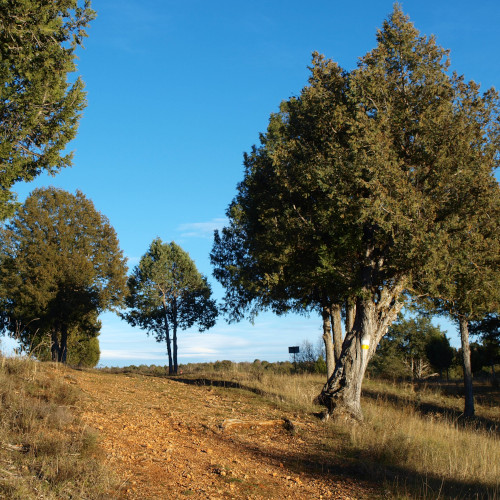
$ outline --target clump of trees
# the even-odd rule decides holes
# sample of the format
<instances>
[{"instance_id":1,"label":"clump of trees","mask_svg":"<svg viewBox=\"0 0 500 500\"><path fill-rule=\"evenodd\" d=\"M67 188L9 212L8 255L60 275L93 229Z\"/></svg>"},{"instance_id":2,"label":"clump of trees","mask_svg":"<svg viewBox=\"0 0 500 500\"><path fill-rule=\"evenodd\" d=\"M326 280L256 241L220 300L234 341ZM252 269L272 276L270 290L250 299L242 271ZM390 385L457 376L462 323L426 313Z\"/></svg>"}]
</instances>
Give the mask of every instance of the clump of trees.
<instances>
[{"instance_id":1,"label":"clump of trees","mask_svg":"<svg viewBox=\"0 0 500 500\"><path fill-rule=\"evenodd\" d=\"M369 370L376 375L396 377L408 377L414 380L422 380L437 370L442 378L443 372L447 373L453 362L456 354L444 332L440 328L433 325L428 317L420 316L408 319L400 316L397 321L392 325L377 347L376 353L370 363Z\"/></svg>"},{"instance_id":2,"label":"clump of trees","mask_svg":"<svg viewBox=\"0 0 500 500\"><path fill-rule=\"evenodd\" d=\"M76 135L79 118L86 104L86 98L83 81L79 77L72 83L68 81L68 75L76 70L76 50L86 36L86 29L95 15L87 0L83 4L77 0L9 0L0 3L0 221L14 214L16 196L12 189L16 182L31 180L43 171L54 174L64 167L71 165L73 154L64 152L67 145Z\"/></svg>"},{"instance_id":3,"label":"clump of trees","mask_svg":"<svg viewBox=\"0 0 500 500\"><path fill-rule=\"evenodd\" d=\"M41 359L49 357L55 361L89 365L97 363L99 354L97 337L100 331L99 312L120 307L123 302L126 285L127 266L115 232L106 217L97 211L91 201L78 191L74 195L63 190L52 187L34 190L11 220L0 231L0 329L16 338L28 353L32 353ZM68 359L68 352L70 346L74 347Z\"/></svg>"},{"instance_id":4,"label":"clump of trees","mask_svg":"<svg viewBox=\"0 0 500 500\"><path fill-rule=\"evenodd\" d=\"M281 103L279 111L271 115L267 132L260 135L260 143L244 156L245 172L236 196L227 211L229 225L216 235L211 256L215 276L226 289L224 310L234 321L267 308L281 315L289 311L318 311L322 314L329 379L319 398L329 414L340 413L362 420L360 401L362 382L368 363L409 295L432 298L435 307L454 315L462 324L498 307L500 189L494 174L500 158L499 97L492 88L481 94L477 84L449 71L448 52L437 45L434 38L422 36L397 5L377 35L377 46L360 60L356 69L348 72L316 52L313 56L309 83L300 94ZM347 324L340 352L335 357L331 324L339 330L339 316L333 312L342 310Z\"/></svg>"},{"instance_id":5,"label":"clump of trees","mask_svg":"<svg viewBox=\"0 0 500 500\"><path fill-rule=\"evenodd\" d=\"M120 316L133 326L138 326L154 336L158 342L166 342L169 362L169 374L176 374L178 370L178 352L177 331L189 328L196 324L201 332L214 326L218 312L215 301L211 297L211 288L207 280L197 269L189 254L174 242L164 243L158 238L153 241L128 280L128 295L126 301L127 311Z\"/></svg>"}]
</instances>

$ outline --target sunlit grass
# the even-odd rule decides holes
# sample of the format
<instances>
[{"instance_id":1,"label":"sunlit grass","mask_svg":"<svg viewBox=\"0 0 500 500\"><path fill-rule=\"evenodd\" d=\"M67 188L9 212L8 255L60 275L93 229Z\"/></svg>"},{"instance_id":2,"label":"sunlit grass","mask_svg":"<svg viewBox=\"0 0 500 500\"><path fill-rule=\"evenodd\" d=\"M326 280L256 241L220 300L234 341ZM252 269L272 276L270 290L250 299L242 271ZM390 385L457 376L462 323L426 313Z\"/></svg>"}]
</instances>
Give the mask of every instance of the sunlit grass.
<instances>
[{"instance_id":1,"label":"sunlit grass","mask_svg":"<svg viewBox=\"0 0 500 500\"><path fill-rule=\"evenodd\" d=\"M498 499L500 488L500 443L498 430L488 431L478 423L465 424L455 417L463 406L463 399L457 394L450 394L437 384L427 386L367 379L365 386L372 396L363 398L362 405L365 418L363 424L349 424L332 421L325 424L329 430L331 452L342 460L358 463L369 477L387 482L393 498L479 498ZM285 403L296 409L308 412L319 410L311 404L325 383L325 376L318 374L281 374L268 370L257 370L247 365L232 364L231 369L188 374L183 376L237 382L243 387L257 389L272 400ZM495 417L494 422L500 423L500 413L494 403L499 394L493 393L491 404L476 405L478 417L488 418ZM433 405L440 411L432 412L422 412L418 409L424 404Z\"/></svg>"},{"instance_id":2,"label":"sunlit grass","mask_svg":"<svg viewBox=\"0 0 500 500\"><path fill-rule=\"evenodd\" d=\"M0 357L0 498L24 499L114 498L110 492L115 488L110 474L102 467L97 444L97 435L80 421L74 407L79 401L80 393L69 381L63 367L50 364L46 365L23 358L10 358Z\"/></svg>"}]
</instances>

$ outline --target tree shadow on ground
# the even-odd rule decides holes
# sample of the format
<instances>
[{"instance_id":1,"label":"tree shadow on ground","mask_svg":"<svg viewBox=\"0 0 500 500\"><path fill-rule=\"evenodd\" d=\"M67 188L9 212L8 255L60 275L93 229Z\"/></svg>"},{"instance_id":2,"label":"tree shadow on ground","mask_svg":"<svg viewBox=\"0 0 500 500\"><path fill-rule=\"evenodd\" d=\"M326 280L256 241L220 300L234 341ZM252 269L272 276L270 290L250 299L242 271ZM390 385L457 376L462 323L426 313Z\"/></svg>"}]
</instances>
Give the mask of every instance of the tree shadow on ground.
<instances>
[{"instance_id":1,"label":"tree shadow on ground","mask_svg":"<svg viewBox=\"0 0 500 500\"><path fill-rule=\"evenodd\" d=\"M412 405L416 411L422 415L427 415L431 414L441 416L455 422L459 427L476 430L485 430L489 432L500 434L500 427L499 422L488 418L478 416L471 418L465 418L462 412L458 410L437 404L417 401L412 400L407 397L403 397L396 395L369 389L362 389L362 396L374 400L381 400L389 402L395 405L404 406Z\"/></svg>"},{"instance_id":2,"label":"tree shadow on ground","mask_svg":"<svg viewBox=\"0 0 500 500\"><path fill-rule=\"evenodd\" d=\"M245 390L261 396L269 397L274 398L279 398L279 395L266 391L256 388L244 385L236 381L216 380L211 379L207 378L197 378L193 379L189 378L175 377L168 377L172 380L190 385L203 386L209 386L227 388L232 388Z\"/></svg>"},{"instance_id":3,"label":"tree shadow on ground","mask_svg":"<svg viewBox=\"0 0 500 500\"><path fill-rule=\"evenodd\" d=\"M467 481L444 479L436 475L428 474L423 474L408 467L386 466L376 462L356 460L355 457L350 458L350 463L339 463L344 457L333 456L330 460L326 456L317 455L313 452L297 453L288 456L276 455L255 450L254 453L260 453L263 460L275 459L280 461L287 467L297 473L301 472L314 476L327 474L333 477L368 484L368 481L388 490L398 498L436 498L453 500L478 499L491 499L498 498L498 488L493 488L473 480Z\"/></svg>"},{"instance_id":4,"label":"tree shadow on ground","mask_svg":"<svg viewBox=\"0 0 500 500\"><path fill-rule=\"evenodd\" d=\"M259 447L259 440L235 440L239 432L232 428L228 430L213 430L229 446L243 446L264 462L280 463L297 474L302 473L314 478L324 478L325 473L333 480L347 481L353 484L361 484L368 489L375 486L378 491L383 486L399 496L406 498L474 499L491 499L498 498L500 490L473 480L468 481L445 479L436 475L422 473L408 467L391 465L380 463L377 457L370 458L366 453L352 448L339 451L316 439L300 447L300 451L295 449L284 454L271 451L263 445ZM202 378L169 377L173 380L190 385L219 387L245 390L260 396L275 398L280 396L255 388L246 386L236 381L218 380ZM420 404L417 410L423 414L438 413L455 416L460 421L458 412L436 405ZM375 399L382 397L393 403L408 405L408 399L370 391L364 396ZM483 418L478 425L485 429L488 425L498 431L497 423ZM290 438L290 433L283 429L275 434L274 438L278 440L281 433L285 440ZM462 424L470 426L470 421ZM380 491L380 495L388 493ZM328 424L317 423L319 426Z\"/></svg>"}]
</instances>

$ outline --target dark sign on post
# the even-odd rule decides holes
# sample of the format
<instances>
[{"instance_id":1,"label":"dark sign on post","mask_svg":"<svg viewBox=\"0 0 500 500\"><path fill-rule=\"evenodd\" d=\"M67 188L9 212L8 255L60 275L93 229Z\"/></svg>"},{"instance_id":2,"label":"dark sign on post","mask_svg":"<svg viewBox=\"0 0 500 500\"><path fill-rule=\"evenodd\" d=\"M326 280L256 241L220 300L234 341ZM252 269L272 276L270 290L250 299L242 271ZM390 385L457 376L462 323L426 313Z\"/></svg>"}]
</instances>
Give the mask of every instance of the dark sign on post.
<instances>
[{"instance_id":1,"label":"dark sign on post","mask_svg":"<svg viewBox=\"0 0 500 500\"><path fill-rule=\"evenodd\" d=\"M289 349L289 354L293 354L294 362L294 366L296 371L296 354L299 353L299 346L291 346L287 349Z\"/></svg>"}]
</instances>

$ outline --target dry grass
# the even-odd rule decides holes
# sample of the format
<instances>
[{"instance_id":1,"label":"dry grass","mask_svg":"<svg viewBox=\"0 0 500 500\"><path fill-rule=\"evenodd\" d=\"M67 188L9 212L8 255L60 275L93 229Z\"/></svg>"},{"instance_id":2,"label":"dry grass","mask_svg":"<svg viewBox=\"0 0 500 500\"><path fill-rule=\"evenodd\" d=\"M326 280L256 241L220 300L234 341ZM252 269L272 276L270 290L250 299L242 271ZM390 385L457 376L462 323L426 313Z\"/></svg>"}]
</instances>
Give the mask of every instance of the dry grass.
<instances>
[{"instance_id":1,"label":"dry grass","mask_svg":"<svg viewBox=\"0 0 500 500\"><path fill-rule=\"evenodd\" d=\"M111 498L109 493L113 485L108 472L101 466L96 434L82 423L75 414L74 407L79 397L79 392L70 382L69 377L61 367L46 365L25 359L1 357L0 365L0 498L22 499Z\"/></svg>"},{"instance_id":2,"label":"dry grass","mask_svg":"<svg viewBox=\"0 0 500 500\"><path fill-rule=\"evenodd\" d=\"M326 424L326 447L341 461L362 469L365 477L386 481L390 498L485 498L492 500L500 498L500 455L498 389L489 397L484 397L476 407L479 420L465 424L459 417L464 400L457 394L452 394L438 385L417 387L410 385L376 381L366 381L365 386L369 397L363 397L364 423L351 425L330 422ZM317 411L311 402L324 385L324 375L308 374L294 375L274 373L270 370L255 370L233 364L230 371L184 374L183 377L209 381L225 381L228 387L236 385L258 391L281 405L308 412ZM489 431L485 422L492 424Z\"/></svg>"}]
</instances>

